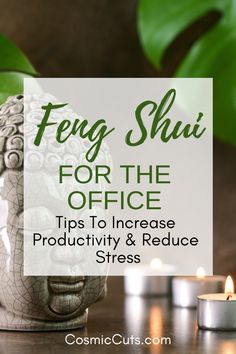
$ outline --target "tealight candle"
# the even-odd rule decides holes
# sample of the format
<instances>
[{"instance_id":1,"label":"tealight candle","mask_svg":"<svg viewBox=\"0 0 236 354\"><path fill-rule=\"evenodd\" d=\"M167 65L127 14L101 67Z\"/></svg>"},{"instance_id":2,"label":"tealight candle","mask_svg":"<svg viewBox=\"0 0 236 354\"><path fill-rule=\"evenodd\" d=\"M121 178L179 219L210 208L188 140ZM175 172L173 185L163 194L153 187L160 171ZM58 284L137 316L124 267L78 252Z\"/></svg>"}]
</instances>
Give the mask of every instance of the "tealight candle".
<instances>
[{"instance_id":1,"label":"tealight candle","mask_svg":"<svg viewBox=\"0 0 236 354\"><path fill-rule=\"evenodd\" d=\"M191 276L185 277L175 277L172 282L173 302L174 306L187 307L191 307L193 308L197 306L197 296L206 293L213 293L222 292L224 287L225 277L223 276L205 276L205 272L203 268L199 267L196 273L196 277Z\"/></svg>"},{"instance_id":2,"label":"tealight candle","mask_svg":"<svg viewBox=\"0 0 236 354\"><path fill-rule=\"evenodd\" d=\"M229 275L226 280L225 289L225 293L221 293L207 294L198 296L197 307L197 317L198 325L201 329L218 330L236 330L236 294L234 294L234 287L232 279Z\"/></svg>"},{"instance_id":3,"label":"tealight candle","mask_svg":"<svg viewBox=\"0 0 236 354\"><path fill-rule=\"evenodd\" d=\"M161 260L155 257L149 264L136 266L131 266L126 268L125 273L124 282L125 280L125 290L126 294L130 295L147 296L151 296L158 295L156 296L167 295L170 293L170 277L166 275L174 274L175 270L174 266L166 264L163 264Z\"/></svg>"}]
</instances>

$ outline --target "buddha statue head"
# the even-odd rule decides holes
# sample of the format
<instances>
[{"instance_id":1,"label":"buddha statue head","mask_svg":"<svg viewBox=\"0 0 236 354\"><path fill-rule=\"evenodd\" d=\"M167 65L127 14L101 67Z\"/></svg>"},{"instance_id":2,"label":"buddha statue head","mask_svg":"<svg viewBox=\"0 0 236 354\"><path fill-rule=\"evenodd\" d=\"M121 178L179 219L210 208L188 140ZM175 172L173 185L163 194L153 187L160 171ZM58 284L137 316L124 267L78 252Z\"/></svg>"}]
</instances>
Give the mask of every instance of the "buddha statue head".
<instances>
[{"instance_id":1,"label":"buddha statue head","mask_svg":"<svg viewBox=\"0 0 236 354\"><path fill-rule=\"evenodd\" d=\"M56 330L82 327L86 324L88 307L104 296L106 282L106 277L102 276L24 276L23 266L24 260L24 211L24 172L23 168L24 158L23 150L24 140L24 131L23 127L24 115L24 101L23 94L9 98L0 108L0 329L15 330ZM36 214L38 220L47 222L50 218L46 208L41 206L39 210L27 211L32 214L33 219ZM42 153L41 158L48 159Z\"/></svg>"}]
</instances>

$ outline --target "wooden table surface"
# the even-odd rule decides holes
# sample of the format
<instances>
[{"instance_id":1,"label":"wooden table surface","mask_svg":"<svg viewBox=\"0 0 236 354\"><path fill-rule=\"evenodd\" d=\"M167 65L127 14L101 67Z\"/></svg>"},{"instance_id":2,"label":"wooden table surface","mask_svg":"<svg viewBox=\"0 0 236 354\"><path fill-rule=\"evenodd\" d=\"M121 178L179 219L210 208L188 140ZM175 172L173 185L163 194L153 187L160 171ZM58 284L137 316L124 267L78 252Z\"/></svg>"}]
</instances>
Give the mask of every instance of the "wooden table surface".
<instances>
[{"instance_id":1,"label":"wooden table surface","mask_svg":"<svg viewBox=\"0 0 236 354\"><path fill-rule=\"evenodd\" d=\"M110 277L108 285L109 289L106 299L90 308L88 325L85 329L59 332L32 333L16 332L8 332L4 331L0 332L0 354L45 354L78 353L82 354L93 353L143 353L160 354L164 353L183 354L232 354L236 353L236 332L218 332L198 330L196 324L196 312L193 310L177 308L172 307L168 298L145 298L129 296L124 296L123 285L123 278L119 277ZM143 345L112 345L108 346L104 345L74 345L70 346L65 343L65 335L71 333L77 337L112 336L117 333L127 337L131 335L143 337L159 337L167 336L171 338L172 345L151 345L147 346Z\"/></svg>"}]
</instances>

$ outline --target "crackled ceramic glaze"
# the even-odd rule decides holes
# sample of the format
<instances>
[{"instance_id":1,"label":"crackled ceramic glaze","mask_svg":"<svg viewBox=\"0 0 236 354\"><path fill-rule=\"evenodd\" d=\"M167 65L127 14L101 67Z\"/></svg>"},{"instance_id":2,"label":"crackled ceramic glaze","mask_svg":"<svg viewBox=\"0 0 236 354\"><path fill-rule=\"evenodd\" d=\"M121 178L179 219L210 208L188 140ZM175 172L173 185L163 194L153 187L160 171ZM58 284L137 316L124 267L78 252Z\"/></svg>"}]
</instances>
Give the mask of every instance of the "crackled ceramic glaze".
<instances>
[{"instance_id":1,"label":"crackled ceramic glaze","mask_svg":"<svg viewBox=\"0 0 236 354\"><path fill-rule=\"evenodd\" d=\"M60 330L85 326L87 318L87 308L104 295L106 279L105 277L39 277L23 276L23 214L24 210L23 201L23 113L24 109L23 96L10 97L0 108L0 237L0 329L15 330Z\"/></svg>"}]
</instances>

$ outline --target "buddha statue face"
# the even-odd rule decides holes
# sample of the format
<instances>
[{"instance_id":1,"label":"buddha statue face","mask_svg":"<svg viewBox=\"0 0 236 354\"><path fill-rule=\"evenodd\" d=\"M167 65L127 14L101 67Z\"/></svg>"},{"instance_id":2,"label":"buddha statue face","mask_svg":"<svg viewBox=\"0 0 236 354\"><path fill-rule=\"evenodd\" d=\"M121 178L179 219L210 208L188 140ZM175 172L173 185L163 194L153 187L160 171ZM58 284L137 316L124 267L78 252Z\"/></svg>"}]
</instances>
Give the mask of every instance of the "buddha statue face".
<instances>
[{"instance_id":1,"label":"buddha statue face","mask_svg":"<svg viewBox=\"0 0 236 354\"><path fill-rule=\"evenodd\" d=\"M23 244L24 224L24 198L23 145L24 140L23 131L23 113L24 109L23 96L19 95L9 98L0 108L0 329L17 330L56 330L82 327L86 324L88 306L104 296L106 281L106 277L94 276L50 276L46 277L40 276L24 276L23 272L24 254ZM50 213L46 206L41 206L28 211L37 222L44 222L49 224L52 222ZM43 197L45 190L40 196Z\"/></svg>"}]
</instances>

